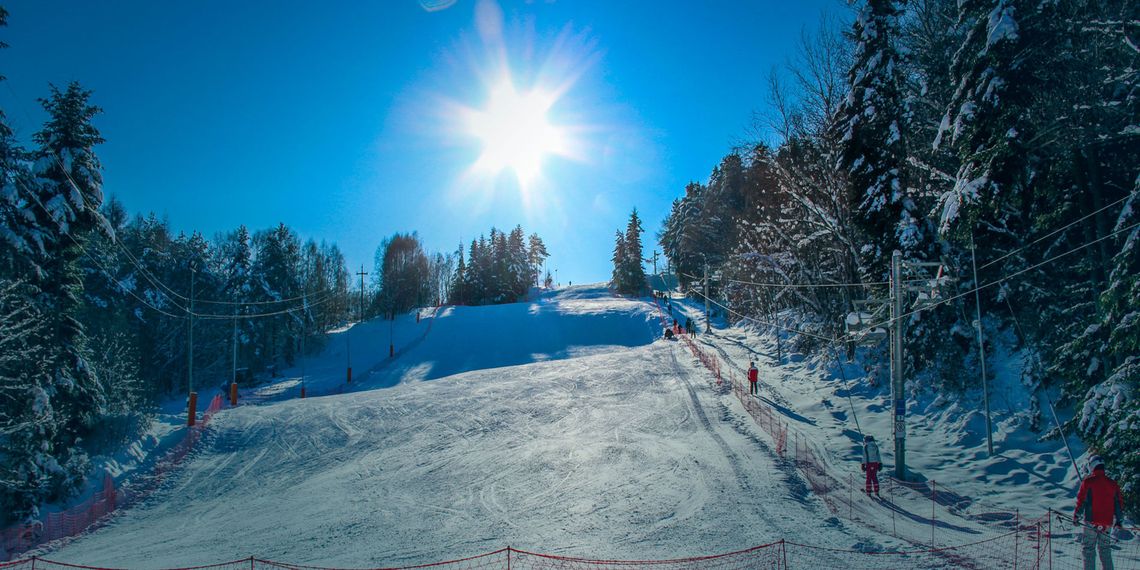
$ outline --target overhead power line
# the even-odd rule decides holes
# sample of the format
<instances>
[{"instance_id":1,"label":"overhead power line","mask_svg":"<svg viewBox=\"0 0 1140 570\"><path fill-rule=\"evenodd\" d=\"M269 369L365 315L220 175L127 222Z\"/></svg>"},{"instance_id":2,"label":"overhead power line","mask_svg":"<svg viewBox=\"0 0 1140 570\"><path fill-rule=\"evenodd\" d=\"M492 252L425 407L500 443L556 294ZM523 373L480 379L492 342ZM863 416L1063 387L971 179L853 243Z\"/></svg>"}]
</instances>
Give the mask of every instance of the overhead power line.
<instances>
[{"instance_id":1,"label":"overhead power line","mask_svg":"<svg viewBox=\"0 0 1140 570\"><path fill-rule=\"evenodd\" d=\"M944 299L932 302L922 308L898 315L897 320L906 318L924 310L953 301L973 293L999 284L1041 267L1069 255L1122 233L1127 232L1140 226L1139 222L1114 231L1073 248L1065 252L1058 254L1038 263L992 281L975 287ZM892 320L888 318L882 322L871 325L871 328L889 326Z\"/></svg>"},{"instance_id":2,"label":"overhead power line","mask_svg":"<svg viewBox=\"0 0 1140 570\"><path fill-rule=\"evenodd\" d=\"M818 288L853 287L861 287L887 285L889 282L883 281L879 281L860 283L821 283L817 284L803 283L769 283L753 282L728 278L721 278L720 281L763 287L774 288L803 288L807 289ZM685 273L680 274L698 281L704 278Z\"/></svg>"},{"instance_id":3,"label":"overhead power line","mask_svg":"<svg viewBox=\"0 0 1140 570\"><path fill-rule=\"evenodd\" d=\"M1118 200L1097 210L1046 234L1021 247L1018 248L1000 257L990 261L980 267L979 269L984 269L1005 259L1025 249L1065 230L1083 221L1123 202L1131 196L1131 192Z\"/></svg>"}]
</instances>

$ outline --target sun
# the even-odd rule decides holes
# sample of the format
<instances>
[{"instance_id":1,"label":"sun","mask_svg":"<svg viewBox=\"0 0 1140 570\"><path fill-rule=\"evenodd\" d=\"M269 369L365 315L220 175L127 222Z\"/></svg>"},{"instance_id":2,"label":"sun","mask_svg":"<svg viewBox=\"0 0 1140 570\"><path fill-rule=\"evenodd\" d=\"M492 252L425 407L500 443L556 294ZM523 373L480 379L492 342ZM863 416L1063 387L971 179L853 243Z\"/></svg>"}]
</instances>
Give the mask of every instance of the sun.
<instances>
[{"instance_id":1,"label":"sun","mask_svg":"<svg viewBox=\"0 0 1140 570\"><path fill-rule=\"evenodd\" d=\"M509 168L521 182L525 183L541 175L544 160L551 155L566 154L566 137L562 129L550 122L548 114L557 97L537 89L520 92L510 80L506 78L489 90L487 102L482 110L472 110L467 117L467 131L480 142L483 151L475 164L475 168L495 174Z\"/></svg>"}]
</instances>

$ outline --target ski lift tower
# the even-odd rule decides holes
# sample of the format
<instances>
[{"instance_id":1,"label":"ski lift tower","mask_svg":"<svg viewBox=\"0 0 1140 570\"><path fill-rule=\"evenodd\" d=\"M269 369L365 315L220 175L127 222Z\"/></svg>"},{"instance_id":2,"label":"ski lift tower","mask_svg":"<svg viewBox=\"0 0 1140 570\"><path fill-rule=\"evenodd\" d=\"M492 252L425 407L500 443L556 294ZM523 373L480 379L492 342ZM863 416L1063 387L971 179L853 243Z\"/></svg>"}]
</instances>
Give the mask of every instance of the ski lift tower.
<instances>
[{"instance_id":1,"label":"ski lift tower","mask_svg":"<svg viewBox=\"0 0 1140 570\"><path fill-rule=\"evenodd\" d=\"M895 478L906 481L906 404L903 355L904 302L912 292L916 294L916 300L909 310L913 312L934 306L942 302L939 288L952 280L944 274L944 264L939 263L903 261L901 252L895 250L892 255L890 281L890 294L888 300L869 300L857 302L857 310L847 315L846 322L848 337L860 345L874 345L889 337L889 343L893 420L892 424L895 447ZM890 309L886 329L873 323L882 323L881 314L884 306ZM904 269L914 278L908 283L903 282ZM937 274L931 278L927 271L936 268Z\"/></svg>"},{"instance_id":2,"label":"ski lift tower","mask_svg":"<svg viewBox=\"0 0 1140 570\"><path fill-rule=\"evenodd\" d=\"M904 313L904 298L908 298L910 293L917 293L917 298L910 310L919 311L941 303L939 287L951 279L944 275L944 263L918 262L903 261L901 251L895 250L892 255L890 287L891 377L891 382L894 418L893 422L896 460L895 475L899 480L906 480L905 444L906 436L906 399L904 385L903 341ZM909 284L903 282L903 278L904 269L917 278ZM929 269L937 270L936 277L929 277Z\"/></svg>"}]
</instances>

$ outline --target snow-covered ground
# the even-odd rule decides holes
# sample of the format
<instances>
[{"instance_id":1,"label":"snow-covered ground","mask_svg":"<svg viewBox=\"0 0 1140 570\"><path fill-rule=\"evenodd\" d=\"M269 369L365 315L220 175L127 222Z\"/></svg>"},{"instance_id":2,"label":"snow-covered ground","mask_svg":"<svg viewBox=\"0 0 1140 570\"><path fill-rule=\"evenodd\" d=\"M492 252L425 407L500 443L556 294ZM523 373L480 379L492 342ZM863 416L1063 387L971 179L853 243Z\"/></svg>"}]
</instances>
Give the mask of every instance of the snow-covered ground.
<instances>
[{"instance_id":1,"label":"snow-covered ground","mask_svg":"<svg viewBox=\"0 0 1140 570\"><path fill-rule=\"evenodd\" d=\"M181 567L255 556L302 564L347 567L407 565L459 558L510 546L541 552L593 558L659 559L726 552L781 539L843 549L878 550L912 546L856 519L891 518L903 537L929 531L929 500L898 496L892 510L858 495L849 516L837 516L809 487L793 463L780 458L768 437L681 343L660 340L658 315L652 303L614 297L600 284L549 291L530 302L490 307L450 307L388 321L371 321L332 335L322 354L304 361L305 385L311 394L342 389L350 351L355 379L344 394L298 399L301 366L286 372L283 381L241 395L249 404L217 413L197 450L157 494L115 516L110 523L48 553L53 560L120 567ZM928 416L912 424L909 459L914 474L942 482L958 493L1037 516L1046 507L1069 509L1075 481L1057 444L1039 445L1014 427L1021 404L1006 370L999 370L995 400L999 414L996 458L986 458L975 415L919 403ZM868 386L854 364L845 368L854 388L849 405L846 385L819 362L789 355L777 365L771 338L750 327L723 327L696 340L725 359L725 371L740 370L756 358L766 392L790 427L826 449L829 469L859 474L852 404L864 431L879 435L889 464L887 389ZM966 519L940 523L938 545L969 543L993 531ZM677 303L681 310L703 322L697 306ZM400 355L388 359L389 334Z\"/></svg>"}]
</instances>

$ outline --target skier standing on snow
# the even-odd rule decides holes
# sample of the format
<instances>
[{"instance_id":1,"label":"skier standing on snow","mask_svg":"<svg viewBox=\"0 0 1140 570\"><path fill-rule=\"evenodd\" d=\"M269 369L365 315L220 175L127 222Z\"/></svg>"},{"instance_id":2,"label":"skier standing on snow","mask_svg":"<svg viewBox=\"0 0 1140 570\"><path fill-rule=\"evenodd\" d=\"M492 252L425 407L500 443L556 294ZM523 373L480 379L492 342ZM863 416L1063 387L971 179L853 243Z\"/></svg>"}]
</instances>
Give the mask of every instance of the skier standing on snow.
<instances>
[{"instance_id":1,"label":"skier standing on snow","mask_svg":"<svg viewBox=\"0 0 1140 570\"><path fill-rule=\"evenodd\" d=\"M1114 526L1118 534L1122 529L1122 515L1123 507L1121 490L1115 481L1107 477L1103 460L1094 454L1089 460L1090 474L1081 483L1073 516L1074 524L1079 524L1083 518L1085 522L1080 539L1085 570L1095 569L1095 559L1098 551L1102 569L1111 570L1114 568L1111 551L1113 541L1109 535L1109 527Z\"/></svg>"},{"instance_id":2,"label":"skier standing on snow","mask_svg":"<svg viewBox=\"0 0 1140 570\"><path fill-rule=\"evenodd\" d=\"M758 395L758 370L753 360L748 370L748 376L750 395Z\"/></svg>"},{"instance_id":3,"label":"skier standing on snow","mask_svg":"<svg viewBox=\"0 0 1140 570\"><path fill-rule=\"evenodd\" d=\"M869 495L874 492L876 496L880 496L879 491L879 483L877 475L878 470L882 467L880 452L874 437L868 434L864 436L862 470L866 473L865 492Z\"/></svg>"}]
</instances>

